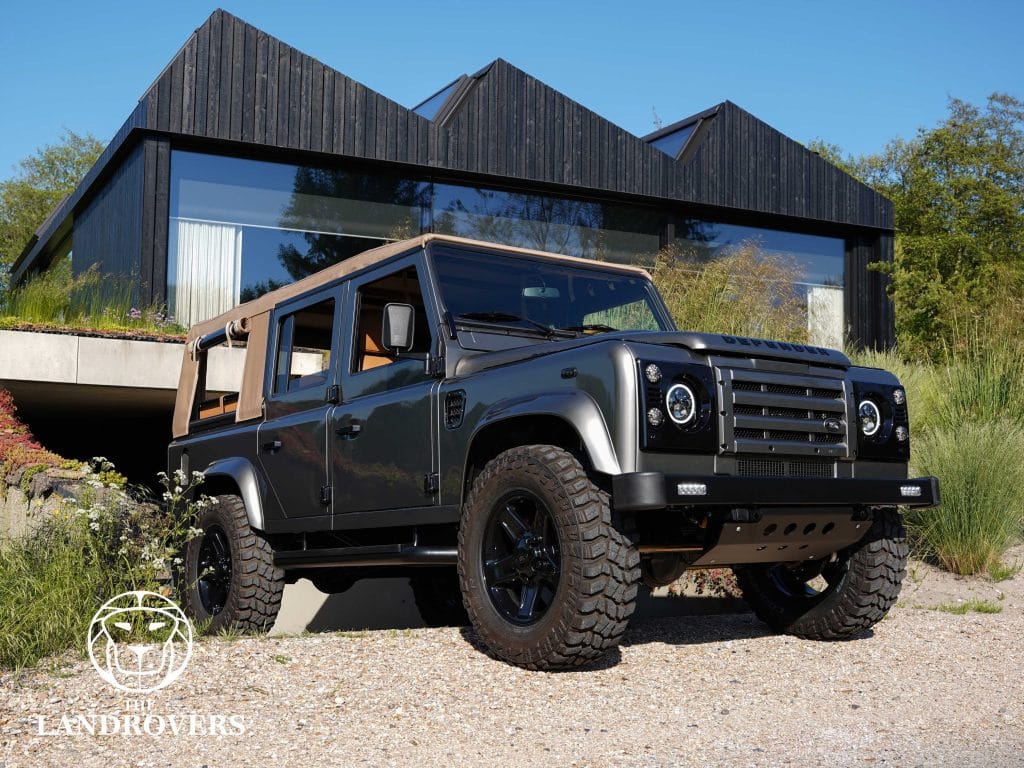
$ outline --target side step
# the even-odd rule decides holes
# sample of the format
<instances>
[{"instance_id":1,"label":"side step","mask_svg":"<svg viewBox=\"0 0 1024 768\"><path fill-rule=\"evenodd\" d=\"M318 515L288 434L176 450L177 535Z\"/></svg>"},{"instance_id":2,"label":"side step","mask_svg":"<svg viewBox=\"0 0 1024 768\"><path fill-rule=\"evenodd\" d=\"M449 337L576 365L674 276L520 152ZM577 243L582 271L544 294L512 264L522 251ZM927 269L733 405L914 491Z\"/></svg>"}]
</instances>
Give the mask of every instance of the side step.
<instances>
[{"instance_id":1,"label":"side step","mask_svg":"<svg viewBox=\"0 0 1024 768\"><path fill-rule=\"evenodd\" d=\"M296 550L278 551L275 555L275 565L286 569L346 566L399 566L422 565L455 565L457 561L457 547L388 544L369 546Z\"/></svg>"}]
</instances>

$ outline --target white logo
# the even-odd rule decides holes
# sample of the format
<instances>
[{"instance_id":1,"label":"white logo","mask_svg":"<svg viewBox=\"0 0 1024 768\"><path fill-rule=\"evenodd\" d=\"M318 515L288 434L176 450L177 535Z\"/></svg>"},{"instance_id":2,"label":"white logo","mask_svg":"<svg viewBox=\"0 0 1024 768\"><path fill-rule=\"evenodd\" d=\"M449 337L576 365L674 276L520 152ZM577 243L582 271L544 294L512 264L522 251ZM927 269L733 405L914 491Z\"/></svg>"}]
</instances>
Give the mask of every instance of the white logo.
<instances>
[{"instance_id":1,"label":"white logo","mask_svg":"<svg viewBox=\"0 0 1024 768\"><path fill-rule=\"evenodd\" d=\"M191 657L193 634L191 624L177 604L162 595L146 591L131 591L119 595L106 602L93 617L88 634L88 651L91 662L102 679L118 689L140 694L150 693L169 685L182 674Z\"/></svg>"}]
</instances>

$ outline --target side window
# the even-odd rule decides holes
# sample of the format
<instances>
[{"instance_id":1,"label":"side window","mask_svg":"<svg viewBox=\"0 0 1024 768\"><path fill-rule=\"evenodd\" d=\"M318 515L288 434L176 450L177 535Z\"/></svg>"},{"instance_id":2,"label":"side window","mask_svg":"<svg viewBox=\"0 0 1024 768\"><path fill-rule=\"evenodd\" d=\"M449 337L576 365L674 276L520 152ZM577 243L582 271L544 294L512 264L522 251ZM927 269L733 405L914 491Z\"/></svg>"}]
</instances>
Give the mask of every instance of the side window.
<instances>
[{"instance_id":1,"label":"side window","mask_svg":"<svg viewBox=\"0 0 1024 768\"><path fill-rule=\"evenodd\" d=\"M328 382L330 373L332 340L335 309L335 300L331 298L306 307L283 317L280 321L280 327L275 374L274 393L279 394L323 385Z\"/></svg>"},{"instance_id":2,"label":"side window","mask_svg":"<svg viewBox=\"0 0 1024 768\"><path fill-rule=\"evenodd\" d=\"M230 349L224 342L201 353L199 369L199 381L197 390L196 407L193 418L201 420L232 414L237 410L244 368L247 345L247 341L234 341Z\"/></svg>"},{"instance_id":3,"label":"side window","mask_svg":"<svg viewBox=\"0 0 1024 768\"><path fill-rule=\"evenodd\" d=\"M431 334L424 303L415 267L409 267L365 285L359 289L357 302L358 312L353 348L352 373L358 373L398 362L401 356L386 349L382 342L384 307L390 303L412 304L415 314L415 328L412 348L407 355L428 353L431 347Z\"/></svg>"}]
</instances>

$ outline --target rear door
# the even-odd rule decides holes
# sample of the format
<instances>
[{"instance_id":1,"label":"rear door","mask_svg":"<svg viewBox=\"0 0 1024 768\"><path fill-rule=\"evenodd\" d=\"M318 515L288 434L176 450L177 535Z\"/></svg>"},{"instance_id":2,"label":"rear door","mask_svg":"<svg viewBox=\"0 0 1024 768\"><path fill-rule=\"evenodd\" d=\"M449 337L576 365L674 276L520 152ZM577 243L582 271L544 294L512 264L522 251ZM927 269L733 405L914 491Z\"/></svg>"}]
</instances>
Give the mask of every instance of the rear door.
<instances>
[{"instance_id":1,"label":"rear door","mask_svg":"<svg viewBox=\"0 0 1024 768\"><path fill-rule=\"evenodd\" d=\"M328 421L336 390L337 363L341 341L339 322L342 301L341 288L335 287L282 305L275 312L266 386L266 420L258 430L258 450L261 463L287 519L294 522L292 528L314 527L331 519L330 494L327 488Z\"/></svg>"}]
</instances>

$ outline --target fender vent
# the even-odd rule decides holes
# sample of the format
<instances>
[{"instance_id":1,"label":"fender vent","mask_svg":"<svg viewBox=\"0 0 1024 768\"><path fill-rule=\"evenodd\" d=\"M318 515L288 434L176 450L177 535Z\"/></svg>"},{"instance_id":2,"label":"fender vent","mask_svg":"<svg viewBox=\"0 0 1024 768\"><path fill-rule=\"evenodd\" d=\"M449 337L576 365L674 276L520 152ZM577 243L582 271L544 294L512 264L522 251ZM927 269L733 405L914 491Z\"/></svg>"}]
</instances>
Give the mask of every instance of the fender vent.
<instances>
[{"instance_id":1,"label":"fender vent","mask_svg":"<svg viewBox=\"0 0 1024 768\"><path fill-rule=\"evenodd\" d=\"M448 392L445 397L445 404L444 413L445 427L450 430L459 428L463 422L465 412L466 396L465 391L460 389Z\"/></svg>"}]
</instances>

